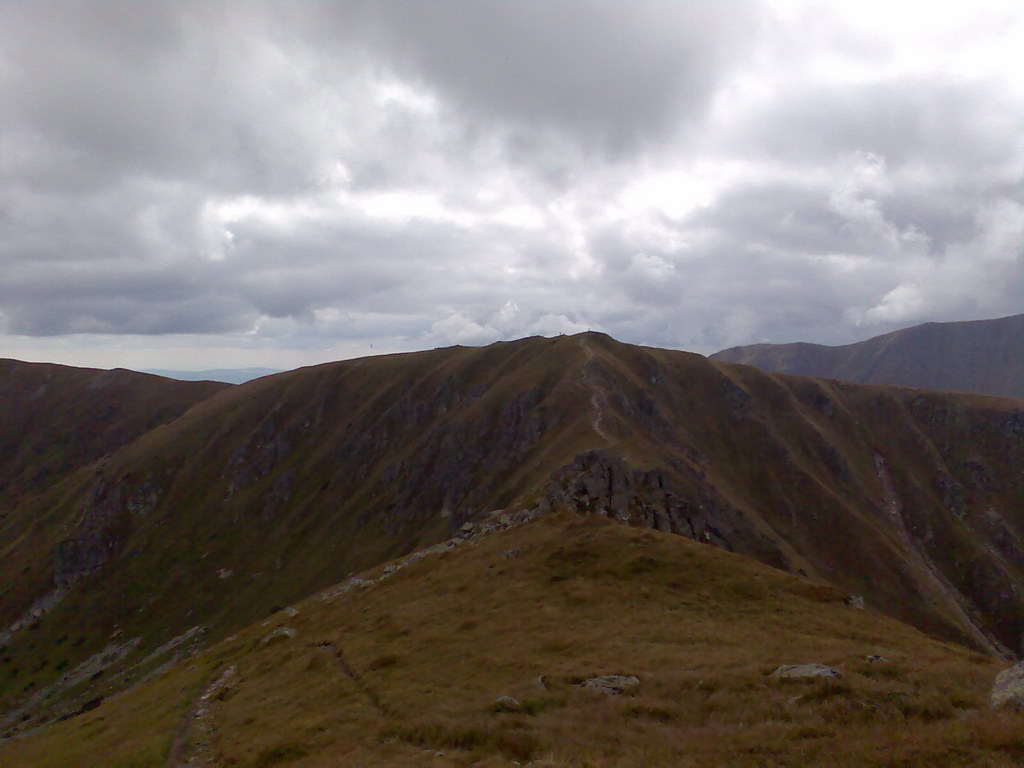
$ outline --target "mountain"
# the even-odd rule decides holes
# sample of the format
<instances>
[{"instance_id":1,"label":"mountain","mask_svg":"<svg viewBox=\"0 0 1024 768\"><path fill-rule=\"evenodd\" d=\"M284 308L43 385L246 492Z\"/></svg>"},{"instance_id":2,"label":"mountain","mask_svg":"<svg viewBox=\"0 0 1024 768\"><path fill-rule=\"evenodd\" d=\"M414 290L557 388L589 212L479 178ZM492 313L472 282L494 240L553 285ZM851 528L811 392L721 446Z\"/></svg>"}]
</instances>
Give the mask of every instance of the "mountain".
<instances>
[{"instance_id":1,"label":"mountain","mask_svg":"<svg viewBox=\"0 0 1024 768\"><path fill-rule=\"evenodd\" d=\"M357 576L243 629L183 663L170 665L178 648L166 646L120 676L114 661L131 638L112 638L106 656L66 680L71 688L95 687L63 721L0 745L0 763L13 766L102 768L212 766L513 766L758 766L1018 766L1021 756L1021 713L988 709L990 681L1005 664L957 645L940 642L889 618L848 606L841 592L681 537L561 512L533 520L481 525L475 533ZM818 664L817 671L838 677L784 678L776 670L791 664ZM127 680L136 683L125 693L116 692Z\"/></svg>"},{"instance_id":2,"label":"mountain","mask_svg":"<svg viewBox=\"0 0 1024 768\"><path fill-rule=\"evenodd\" d=\"M762 344L726 349L711 356L713 360L751 365L767 371L867 383L980 393L1024 399L1024 314L999 319L965 322L929 323L898 331L849 345L834 347L803 343L785 344Z\"/></svg>"},{"instance_id":3,"label":"mountain","mask_svg":"<svg viewBox=\"0 0 1024 768\"><path fill-rule=\"evenodd\" d=\"M187 370L155 369L149 369L144 372L164 377L186 381L212 381L236 384L241 384L262 377L281 372L280 369L262 368L231 368L227 369Z\"/></svg>"},{"instance_id":4,"label":"mountain","mask_svg":"<svg viewBox=\"0 0 1024 768\"><path fill-rule=\"evenodd\" d=\"M692 539L787 571L934 635L993 655L1020 654L1024 616L1024 418L1019 400L840 383L771 374L686 353L625 345L599 333L351 360L301 369L222 389L179 416L16 504L0 525L0 629L4 671L0 670L0 729L29 728L66 705L64 676L109 658L107 676L136 665L162 648L209 647L278 610L372 566L435 544L493 517L568 513L610 518Z\"/></svg>"},{"instance_id":5,"label":"mountain","mask_svg":"<svg viewBox=\"0 0 1024 768\"><path fill-rule=\"evenodd\" d=\"M100 370L0 359L0 514L23 495L44 490L66 475L91 463L127 444L159 425L175 419L196 403L226 387L212 382L185 383L120 369Z\"/></svg>"}]
</instances>

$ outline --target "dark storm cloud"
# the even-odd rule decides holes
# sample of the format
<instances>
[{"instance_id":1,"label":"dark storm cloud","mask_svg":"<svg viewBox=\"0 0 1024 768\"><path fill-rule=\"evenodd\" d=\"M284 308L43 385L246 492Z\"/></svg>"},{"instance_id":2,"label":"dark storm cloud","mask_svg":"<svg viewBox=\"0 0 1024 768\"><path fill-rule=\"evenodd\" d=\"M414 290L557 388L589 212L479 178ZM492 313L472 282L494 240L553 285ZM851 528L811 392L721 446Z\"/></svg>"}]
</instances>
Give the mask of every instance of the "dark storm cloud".
<instances>
[{"instance_id":1,"label":"dark storm cloud","mask_svg":"<svg viewBox=\"0 0 1024 768\"><path fill-rule=\"evenodd\" d=\"M783 6L754 2L368 2L43 2L0 5L0 331L28 336L204 334L234 344L326 349L333 340L384 341L397 348L599 328L628 340L703 349L761 340L847 341L906 322L1024 312L1019 88L1014 84L1006 29L1019 29L1019 14L979 16L967 34L921 39L923 61L967 61L963 71L902 62L917 31L899 22L849 21L832 5Z\"/></svg>"},{"instance_id":2,"label":"dark storm cloud","mask_svg":"<svg viewBox=\"0 0 1024 768\"><path fill-rule=\"evenodd\" d=\"M623 151L699 120L723 70L741 58L763 12L752 3L691 2L677 4L645 1L626 4L569 0L553 3L485 3L450 0L415 4L381 3L349 3L338 7L338 26L370 37L403 70L455 100L457 108L469 114L507 121L515 125L547 125L595 142L609 151Z\"/></svg>"}]
</instances>

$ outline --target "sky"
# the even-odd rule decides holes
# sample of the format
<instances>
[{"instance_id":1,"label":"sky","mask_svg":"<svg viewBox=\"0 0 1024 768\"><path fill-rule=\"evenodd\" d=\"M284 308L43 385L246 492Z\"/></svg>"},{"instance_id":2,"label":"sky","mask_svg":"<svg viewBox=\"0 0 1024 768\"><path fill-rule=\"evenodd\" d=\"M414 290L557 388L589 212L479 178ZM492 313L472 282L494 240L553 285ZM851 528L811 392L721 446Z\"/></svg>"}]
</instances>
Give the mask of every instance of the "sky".
<instances>
[{"instance_id":1,"label":"sky","mask_svg":"<svg viewBox=\"0 0 1024 768\"><path fill-rule=\"evenodd\" d=\"M921 322L990 318L1024 312L1024 6L1016 2L840 2L501 0L67 2L0 0L0 357L98 367L193 369L262 366L280 369L370 354L600 329L623 341L707 353L739 344L800 341L848 343Z\"/></svg>"}]
</instances>

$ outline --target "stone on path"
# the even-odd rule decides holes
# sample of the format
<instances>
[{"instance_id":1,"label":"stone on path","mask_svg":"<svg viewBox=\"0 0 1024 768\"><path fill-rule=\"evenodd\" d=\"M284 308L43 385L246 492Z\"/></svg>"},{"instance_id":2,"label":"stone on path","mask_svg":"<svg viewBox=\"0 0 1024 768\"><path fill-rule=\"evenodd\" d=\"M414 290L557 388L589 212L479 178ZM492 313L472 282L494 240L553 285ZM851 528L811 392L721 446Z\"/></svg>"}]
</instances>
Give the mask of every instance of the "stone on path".
<instances>
[{"instance_id":1,"label":"stone on path","mask_svg":"<svg viewBox=\"0 0 1024 768\"><path fill-rule=\"evenodd\" d=\"M797 679L824 678L838 679L842 677L842 673L836 669L820 664L804 664L800 665L784 665L777 668L771 675L771 677Z\"/></svg>"},{"instance_id":2,"label":"stone on path","mask_svg":"<svg viewBox=\"0 0 1024 768\"><path fill-rule=\"evenodd\" d=\"M636 676L618 675L605 675L587 679L580 683L580 687L596 690L609 695L618 695L635 692L639 687L640 681Z\"/></svg>"}]
</instances>

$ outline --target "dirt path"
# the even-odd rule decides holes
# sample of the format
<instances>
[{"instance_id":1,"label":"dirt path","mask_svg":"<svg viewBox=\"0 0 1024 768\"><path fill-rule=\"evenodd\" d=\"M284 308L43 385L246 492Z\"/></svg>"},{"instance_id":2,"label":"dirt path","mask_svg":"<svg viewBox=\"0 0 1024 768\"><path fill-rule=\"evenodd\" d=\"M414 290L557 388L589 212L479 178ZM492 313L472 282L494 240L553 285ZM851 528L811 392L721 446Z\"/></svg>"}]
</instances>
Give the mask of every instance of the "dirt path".
<instances>
[{"instance_id":1,"label":"dirt path","mask_svg":"<svg viewBox=\"0 0 1024 768\"><path fill-rule=\"evenodd\" d=\"M358 692L367 698L378 712L385 717L389 717L395 714L394 710L384 704L374 690L368 686L360 674L349 665L338 645L332 641L324 641L317 646L330 652L335 659L343 673L352 681Z\"/></svg>"},{"instance_id":2,"label":"dirt path","mask_svg":"<svg viewBox=\"0 0 1024 768\"><path fill-rule=\"evenodd\" d=\"M607 396L597 385L590 373L590 366L595 356L594 352L586 338L580 338L580 344L586 355L586 359L583 365L580 386L591 393L591 403L594 413L591 424L593 429L605 442L609 446L616 442L603 427L604 417L604 410L607 403Z\"/></svg>"},{"instance_id":3,"label":"dirt path","mask_svg":"<svg viewBox=\"0 0 1024 768\"><path fill-rule=\"evenodd\" d=\"M213 681L195 701L174 735L167 764L168 768L220 768L221 764L213 745L216 735L216 721L210 709L211 703L220 692L234 683L237 676L237 669L233 664Z\"/></svg>"}]
</instances>

